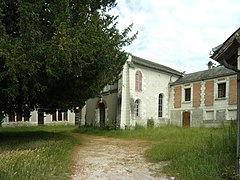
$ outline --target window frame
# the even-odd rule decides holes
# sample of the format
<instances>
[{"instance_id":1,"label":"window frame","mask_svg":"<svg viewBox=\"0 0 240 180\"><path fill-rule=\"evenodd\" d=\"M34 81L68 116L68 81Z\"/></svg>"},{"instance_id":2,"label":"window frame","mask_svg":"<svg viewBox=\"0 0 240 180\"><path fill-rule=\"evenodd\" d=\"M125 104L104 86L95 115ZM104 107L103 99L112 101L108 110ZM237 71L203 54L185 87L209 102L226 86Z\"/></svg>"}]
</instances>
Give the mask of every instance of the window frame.
<instances>
[{"instance_id":1,"label":"window frame","mask_svg":"<svg viewBox=\"0 0 240 180\"><path fill-rule=\"evenodd\" d=\"M62 111L58 111L57 115L59 116L57 117L58 121L63 121L63 118Z\"/></svg>"},{"instance_id":2,"label":"window frame","mask_svg":"<svg viewBox=\"0 0 240 180\"><path fill-rule=\"evenodd\" d=\"M15 114L9 114L8 117L8 121L11 122L15 122L16 121L16 117Z\"/></svg>"},{"instance_id":3,"label":"window frame","mask_svg":"<svg viewBox=\"0 0 240 180\"><path fill-rule=\"evenodd\" d=\"M226 98L226 82L220 82L222 83L217 83L217 97L218 99L222 99Z\"/></svg>"},{"instance_id":4,"label":"window frame","mask_svg":"<svg viewBox=\"0 0 240 180\"><path fill-rule=\"evenodd\" d=\"M135 117L136 117L140 118L141 116L141 100L140 99L136 99L134 105L134 113Z\"/></svg>"},{"instance_id":5,"label":"window frame","mask_svg":"<svg viewBox=\"0 0 240 180\"><path fill-rule=\"evenodd\" d=\"M191 100L191 87L186 87L188 88L184 88L184 101L186 102L190 102Z\"/></svg>"},{"instance_id":6,"label":"window frame","mask_svg":"<svg viewBox=\"0 0 240 180\"><path fill-rule=\"evenodd\" d=\"M162 118L163 116L163 94L159 94L158 99L158 118Z\"/></svg>"},{"instance_id":7,"label":"window frame","mask_svg":"<svg viewBox=\"0 0 240 180\"><path fill-rule=\"evenodd\" d=\"M137 72L136 70L135 77L135 90L139 92L143 91L142 90L142 72L138 70Z\"/></svg>"},{"instance_id":8,"label":"window frame","mask_svg":"<svg viewBox=\"0 0 240 180\"><path fill-rule=\"evenodd\" d=\"M52 121L57 121L57 112L54 112L52 115Z\"/></svg>"},{"instance_id":9,"label":"window frame","mask_svg":"<svg viewBox=\"0 0 240 180\"><path fill-rule=\"evenodd\" d=\"M68 121L68 111L64 111L63 114L63 119L64 121Z\"/></svg>"},{"instance_id":10,"label":"window frame","mask_svg":"<svg viewBox=\"0 0 240 180\"><path fill-rule=\"evenodd\" d=\"M57 111L51 114L52 116L52 120L53 122L60 121L68 121L68 110L66 111Z\"/></svg>"}]
</instances>

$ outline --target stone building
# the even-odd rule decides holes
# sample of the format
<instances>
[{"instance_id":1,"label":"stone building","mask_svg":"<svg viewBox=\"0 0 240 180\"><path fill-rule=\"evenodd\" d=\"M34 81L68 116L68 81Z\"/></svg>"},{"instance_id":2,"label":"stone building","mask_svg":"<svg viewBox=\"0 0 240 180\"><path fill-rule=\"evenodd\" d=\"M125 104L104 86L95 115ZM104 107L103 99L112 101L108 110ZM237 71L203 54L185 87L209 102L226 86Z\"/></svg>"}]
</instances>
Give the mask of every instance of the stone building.
<instances>
[{"instance_id":1,"label":"stone building","mask_svg":"<svg viewBox=\"0 0 240 180\"><path fill-rule=\"evenodd\" d=\"M231 122L228 120L236 120L237 114L237 78L235 72L226 68L222 66L218 67L211 67L207 70L184 75L175 82L171 83L170 102L170 108L169 106L171 124L176 124L180 126L196 127L197 126L218 126L219 124Z\"/></svg>"},{"instance_id":2,"label":"stone building","mask_svg":"<svg viewBox=\"0 0 240 180\"><path fill-rule=\"evenodd\" d=\"M236 120L237 109L236 88L236 73L222 66L216 67L210 62L208 64L208 70L183 75L182 73L170 68L129 54L129 58L125 64L121 75L121 79L116 84L106 86L104 90L100 93L98 97L91 99L87 101L83 111L82 119L87 125L108 126L115 125L123 129L127 127L131 128L138 124L146 126L148 120L152 119L156 127L162 124L174 124L180 126L186 126L191 127L204 126L208 127L217 126L223 123L228 123L232 120Z\"/></svg>"},{"instance_id":3,"label":"stone building","mask_svg":"<svg viewBox=\"0 0 240 180\"><path fill-rule=\"evenodd\" d=\"M228 38L224 43L214 49L214 53L211 57L232 70L226 68L222 66L214 67L213 63L209 62L207 70L186 74L180 72L171 68L138 57L130 54L128 59L124 65L121 73L121 77L118 82L112 85L108 85L100 92L99 96L88 100L83 108L76 114L70 111L62 112L57 112L53 114L48 114L38 111L31 112L31 117L27 119L15 115L3 118L2 126L23 125L40 125L44 124L48 125L71 124L75 124L76 117L80 117L79 125L108 126L112 128L133 128L138 124L146 126L149 119L154 121L155 126L159 126L163 124L173 124L185 127L197 127L201 126L210 127L217 126L223 123L225 124L237 119L237 75L235 70L240 67L240 63L236 60L240 53L239 44L240 30L238 29L235 33ZM230 65L225 61L230 61Z\"/></svg>"},{"instance_id":4,"label":"stone building","mask_svg":"<svg viewBox=\"0 0 240 180\"><path fill-rule=\"evenodd\" d=\"M173 69L135 56L130 54L128 59L124 65L121 73L121 77L118 82L112 85L108 85L100 92L99 96L88 100L82 110L80 115L81 119L81 125L108 126L111 128L133 128L138 124L146 126L149 119L154 121L155 126L159 126L165 124L174 124L180 126L195 127L200 126L204 126L208 127L230 122L230 120L236 120L237 114L237 80L235 72L222 66L217 67L213 67L210 62L208 70L188 74L184 74ZM75 113L68 110L65 112L57 112L53 114L47 114L43 112L33 111L29 119L15 115L5 117L2 126L8 126L31 125L62 125L75 124L76 118L80 112Z\"/></svg>"},{"instance_id":5,"label":"stone building","mask_svg":"<svg viewBox=\"0 0 240 180\"><path fill-rule=\"evenodd\" d=\"M128 59L123 67L120 80L115 84L106 86L97 98L89 99L86 103L86 105L82 111L82 120L87 125L110 126L116 126L123 129L128 128L132 128L137 124L146 125L148 120L153 119L156 125L169 123L169 83L176 81L183 74L173 69L150 61L134 56L130 54Z\"/></svg>"},{"instance_id":6,"label":"stone building","mask_svg":"<svg viewBox=\"0 0 240 180\"><path fill-rule=\"evenodd\" d=\"M56 112L52 114L48 114L42 111L37 111L37 110L30 113L30 117L26 118L26 117L19 116L14 114L14 115L7 116L3 119L2 126L28 126L47 125L74 125L75 123L75 113L69 110L64 112L56 111Z\"/></svg>"}]
</instances>

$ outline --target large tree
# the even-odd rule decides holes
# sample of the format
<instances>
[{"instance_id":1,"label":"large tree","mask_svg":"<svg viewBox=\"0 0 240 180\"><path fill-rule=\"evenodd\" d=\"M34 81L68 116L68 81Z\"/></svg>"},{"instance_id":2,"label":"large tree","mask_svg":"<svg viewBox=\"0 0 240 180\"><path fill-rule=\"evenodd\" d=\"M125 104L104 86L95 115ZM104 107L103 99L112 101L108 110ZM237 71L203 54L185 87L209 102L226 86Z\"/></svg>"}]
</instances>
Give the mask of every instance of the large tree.
<instances>
[{"instance_id":1,"label":"large tree","mask_svg":"<svg viewBox=\"0 0 240 180\"><path fill-rule=\"evenodd\" d=\"M105 85L110 82L114 82L118 77L127 58L127 54L122 48L128 45L135 39L137 35L129 36L132 25L128 26L122 31L117 30L117 17L109 14L109 11L116 6L115 0L7 0L2 0L0 3L0 113L5 114L9 114L16 113L21 115L28 116L30 111L39 108L52 112L57 109L61 110L72 109L77 106L82 106L87 99L91 97L96 96Z\"/></svg>"}]
</instances>

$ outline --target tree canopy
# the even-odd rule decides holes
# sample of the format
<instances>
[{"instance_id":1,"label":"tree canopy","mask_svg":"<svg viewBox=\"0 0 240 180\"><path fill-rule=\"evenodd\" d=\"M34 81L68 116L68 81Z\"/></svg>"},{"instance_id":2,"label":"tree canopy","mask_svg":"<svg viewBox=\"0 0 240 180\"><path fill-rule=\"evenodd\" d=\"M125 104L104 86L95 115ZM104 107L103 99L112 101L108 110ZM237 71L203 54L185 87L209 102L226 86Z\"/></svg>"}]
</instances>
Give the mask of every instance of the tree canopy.
<instances>
[{"instance_id":1,"label":"tree canopy","mask_svg":"<svg viewBox=\"0 0 240 180\"><path fill-rule=\"evenodd\" d=\"M82 106L86 100L98 94L107 83L115 81L118 77L127 58L127 54L122 47L129 45L136 38L136 34L129 37L129 32L131 32L132 24L121 31L117 29L117 16L110 15L108 11L116 6L116 0L11 0L2 0L0 3L0 105L0 113L5 114L11 114L16 113L26 116L34 109L43 109L48 112L52 112L57 109L61 110L72 109L77 106Z\"/></svg>"}]
</instances>

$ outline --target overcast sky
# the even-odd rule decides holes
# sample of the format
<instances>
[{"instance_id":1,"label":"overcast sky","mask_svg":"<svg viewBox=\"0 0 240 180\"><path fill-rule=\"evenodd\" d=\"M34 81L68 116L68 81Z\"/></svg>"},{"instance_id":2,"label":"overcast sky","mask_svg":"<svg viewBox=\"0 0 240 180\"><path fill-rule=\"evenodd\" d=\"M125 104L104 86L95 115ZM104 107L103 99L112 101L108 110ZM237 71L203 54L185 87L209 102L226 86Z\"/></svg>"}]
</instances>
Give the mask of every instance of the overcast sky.
<instances>
[{"instance_id":1,"label":"overcast sky","mask_svg":"<svg viewBox=\"0 0 240 180\"><path fill-rule=\"evenodd\" d=\"M222 43L236 30L240 27L240 0L118 0L118 6L111 11L115 15L119 15L118 22L118 28L121 29L132 23L134 24L133 32L138 31L138 38L128 47L124 49L134 55L171 67L181 72L185 71L188 73L207 69L206 63L210 60L209 55L211 49L216 46Z\"/></svg>"}]
</instances>

